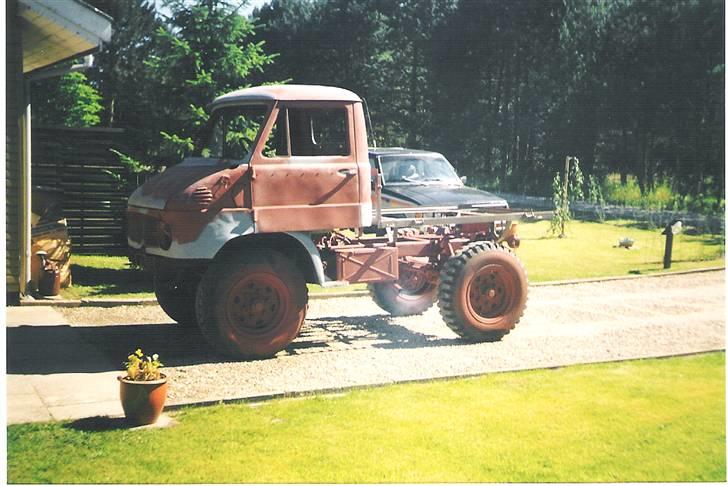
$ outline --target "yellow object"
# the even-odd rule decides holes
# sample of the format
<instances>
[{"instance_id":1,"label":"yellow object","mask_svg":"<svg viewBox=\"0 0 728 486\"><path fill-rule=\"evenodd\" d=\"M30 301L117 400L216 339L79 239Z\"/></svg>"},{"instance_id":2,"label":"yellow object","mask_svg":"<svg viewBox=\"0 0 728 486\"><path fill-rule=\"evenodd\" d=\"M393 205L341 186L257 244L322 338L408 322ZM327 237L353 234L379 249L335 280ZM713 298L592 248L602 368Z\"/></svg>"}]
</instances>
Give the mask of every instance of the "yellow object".
<instances>
[{"instance_id":1,"label":"yellow object","mask_svg":"<svg viewBox=\"0 0 728 486\"><path fill-rule=\"evenodd\" d=\"M38 285L40 270L40 258L36 255L38 251L45 251L47 254L47 259L57 264L60 272L61 283L61 287L66 287L70 286L72 281L70 267L71 245L65 219L55 222L37 226L32 229L31 246L31 279L34 289L38 289Z\"/></svg>"}]
</instances>

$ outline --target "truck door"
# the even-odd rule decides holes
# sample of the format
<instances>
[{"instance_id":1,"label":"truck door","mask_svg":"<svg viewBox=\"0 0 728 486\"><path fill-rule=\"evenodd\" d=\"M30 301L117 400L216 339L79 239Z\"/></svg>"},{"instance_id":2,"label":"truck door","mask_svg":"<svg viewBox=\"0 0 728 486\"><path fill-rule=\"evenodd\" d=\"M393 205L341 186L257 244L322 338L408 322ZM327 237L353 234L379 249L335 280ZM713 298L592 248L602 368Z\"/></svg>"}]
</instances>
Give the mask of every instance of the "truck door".
<instances>
[{"instance_id":1,"label":"truck door","mask_svg":"<svg viewBox=\"0 0 728 486\"><path fill-rule=\"evenodd\" d=\"M362 213L360 179L360 171L367 171L368 163L365 158L360 169L357 163L357 142L354 129L354 104L340 102L279 102L273 111L267 127L251 159L252 175L252 202L256 232L311 231L360 226Z\"/></svg>"}]
</instances>

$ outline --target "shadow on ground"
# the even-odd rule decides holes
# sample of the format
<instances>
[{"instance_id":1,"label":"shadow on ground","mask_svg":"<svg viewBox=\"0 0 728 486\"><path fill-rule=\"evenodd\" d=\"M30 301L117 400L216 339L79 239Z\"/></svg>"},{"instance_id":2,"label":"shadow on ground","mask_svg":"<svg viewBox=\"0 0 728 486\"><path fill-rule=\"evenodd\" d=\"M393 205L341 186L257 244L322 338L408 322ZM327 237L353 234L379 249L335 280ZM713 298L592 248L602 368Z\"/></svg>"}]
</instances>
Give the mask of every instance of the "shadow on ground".
<instances>
[{"instance_id":1,"label":"shadow on ground","mask_svg":"<svg viewBox=\"0 0 728 486\"><path fill-rule=\"evenodd\" d=\"M134 427L134 424L130 423L123 417L94 416L77 420L64 424L64 427L76 430L88 432L110 431L111 430L130 429Z\"/></svg>"},{"instance_id":2,"label":"shadow on ground","mask_svg":"<svg viewBox=\"0 0 728 486\"><path fill-rule=\"evenodd\" d=\"M121 370L128 354L140 347L145 353L158 353L166 367L186 366L235 360L210 348L198 330L173 323L153 324L124 324L88 327L56 326L22 326L7 328L7 374L93 373ZM417 332L396 324L388 316L374 315L355 317L330 317L307 320L299 337L278 355L299 355L315 352L332 352L365 348L397 349L445 346L465 343L457 338L444 338Z\"/></svg>"},{"instance_id":3,"label":"shadow on ground","mask_svg":"<svg viewBox=\"0 0 728 486\"><path fill-rule=\"evenodd\" d=\"M427 347L450 346L464 343L461 339L455 337L445 338L414 331L406 327L394 323L391 317L384 315L349 317L345 316L333 317L323 317L307 320L298 339L292 343L286 351L292 354L300 354L307 349L317 348L330 349L333 343L339 344L339 350L343 347L358 348L365 347L387 349L407 349Z\"/></svg>"}]
</instances>

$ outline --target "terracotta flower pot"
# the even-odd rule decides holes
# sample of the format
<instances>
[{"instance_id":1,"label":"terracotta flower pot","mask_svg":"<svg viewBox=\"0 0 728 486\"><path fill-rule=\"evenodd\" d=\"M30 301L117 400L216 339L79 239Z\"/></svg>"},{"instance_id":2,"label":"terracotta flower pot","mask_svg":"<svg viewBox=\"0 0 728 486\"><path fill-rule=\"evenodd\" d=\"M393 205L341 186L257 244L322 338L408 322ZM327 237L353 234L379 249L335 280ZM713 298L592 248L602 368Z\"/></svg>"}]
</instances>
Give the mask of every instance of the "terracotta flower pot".
<instances>
[{"instance_id":1,"label":"terracotta flower pot","mask_svg":"<svg viewBox=\"0 0 728 486\"><path fill-rule=\"evenodd\" d=\"M162 374L160 380L146 381L135 381L127 379L122 376L117 377L120 383L120 396L123 409L126 417L129 422L135 425L145 425L155 423L161 414L166 398L168 385L166 376Z\"/></svg>"}]
</instances>

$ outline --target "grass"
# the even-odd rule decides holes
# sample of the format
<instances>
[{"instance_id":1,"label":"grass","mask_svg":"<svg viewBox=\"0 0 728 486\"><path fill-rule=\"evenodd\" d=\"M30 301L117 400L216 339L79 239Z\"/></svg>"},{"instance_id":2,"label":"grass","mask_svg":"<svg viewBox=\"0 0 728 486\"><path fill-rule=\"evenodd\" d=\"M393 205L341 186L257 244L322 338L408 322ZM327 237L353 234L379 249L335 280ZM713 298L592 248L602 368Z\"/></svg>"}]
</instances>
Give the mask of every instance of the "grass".
<instances>
[{"instance_id":1,"label":"grass","mask_svg":"<svg viewBox=\"0 0 728 486\"><path fill-rule=\"evenodd\" d=\"M94 255L71 255L71 268L73 285L60 291L63 298L75 300L86 298L144 298L155 297L151 276L140 271L131 269L127 256ZM309 292L314 293L334 293L346 291L363 290L367 287L364 283L347 286L323 288L317 285L309 285Z\"/></svg>"},{"instance_id":2,"label":"grass","mask_svg":"<svg viewBox=\"0 0 728 486\"><path fill-rule=\"evenodd\" d=\"M56 483L308 482L555 482L726 481L725 428L725 355L721 352L686 357L579 366L558 369L494 374L474 378L358 390L342 395L276 400L254 407L244 404L189 408L172 413L180 423L172 428L142 431L94 430L71 423L10 425L7 434L9 483Z\"/></svg>"},{"instance_id":3,"label":"grass","mask_svg":"<svg viewBox=\"0 0 728 486\"><path fill-rule=\"evenodd\" d=\"M519 224L521 247L516 251L527 270L530 282L539 282L583 278L655 273L663 271L663 259L665 240L660 229L649 229L630 221L609 221L605 223L574 221L568 224L565 238L560 239L549 234L549 221L543 221L536 223ZM674 236L671 270L684 270L725 265L724 248L722 241L715 235L691 235L683 233ZM624 237L629 237L635 241L633 249L618 248L618 241Z\"/></svg>"},{"instance_id":4,"label":"grass","mask_svg":"<svg viewBox=\"0 0 728 486\"><path fill-rule=\"evenodd\" d=\"M124 256L94 255L81 255L71 254L71 264L72 286L61 290L62 297L69 299L94 298L139 298L154 297L153 287L151 277L143 272L130 268L128 258Z\"/></svg>"},{"instance_id":5,"label":"grass","mask_svg":"<svg viewBox=\"0 0 728 486\"><path fill-rule=\"evenodd\" d=\"M548 235L549 222L543 221L536 223L523 223L518 226L522 244L517 253L526 266L530 280L534 282L594 277L655 273L663 270L662 260L664 249L664 238L658 229L647 229L629 221L612 221L603 223L572 221L567 228L567 238L559 239ZM62 296L68 299L95 298L142 298L154 296L151 277L129 268L127 258L122 256L98 256L72 255L73 286L62 290ZM688 235L683 233L676 236L674 241L672 270L681 270L725 265L723 242L714 235ZM322 288L315 285L309 285L310 293L329 293L365 289L366 285L359 284L345 287ZM615 247L620 238L626 236L636 240L635 249L629 250Z\"/></svg>"}]
</instances>

